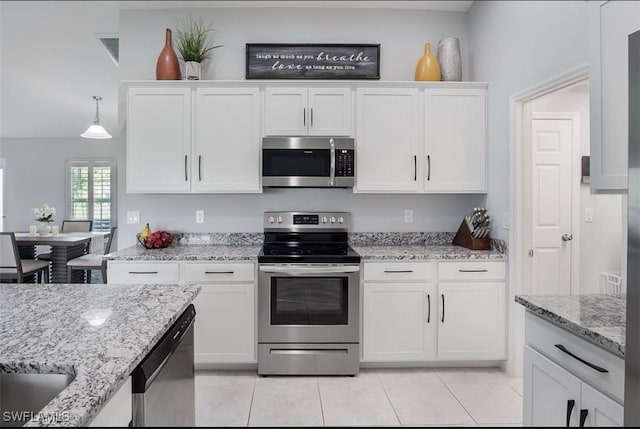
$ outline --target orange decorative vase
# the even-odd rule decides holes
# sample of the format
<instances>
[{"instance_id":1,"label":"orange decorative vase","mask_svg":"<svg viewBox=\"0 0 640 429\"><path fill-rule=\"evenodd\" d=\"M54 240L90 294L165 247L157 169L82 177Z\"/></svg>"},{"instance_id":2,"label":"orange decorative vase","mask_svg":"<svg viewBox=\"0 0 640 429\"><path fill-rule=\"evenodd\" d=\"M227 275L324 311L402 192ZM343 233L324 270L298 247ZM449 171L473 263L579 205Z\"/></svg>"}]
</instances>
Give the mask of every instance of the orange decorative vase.
<instances>
[{"instance_id":1,"label":"orange decorative vase","mask_svg":"<svg viewBox=\"0 0 640 429\"><path fill-rule=\"evenodd\" d=\"M156 80L181 80L181 74L178 59L172 47L172 33L171 29L166 29L166 38L165 45L159 55L156 65Z\"/></svg>"},{"instance_id":2,"label":"orange decorative vase","mask_svg":"<svg viewBox=\"0 0 640 429\"><path fill-rule=\"evenodd\" d=\"M416 67L415 76L415 81L440 81L441 79L440 67L436 58L431 52L430 43L425 43L425 51L423 56L419 60Z\"/></svg>"}]
</instances>

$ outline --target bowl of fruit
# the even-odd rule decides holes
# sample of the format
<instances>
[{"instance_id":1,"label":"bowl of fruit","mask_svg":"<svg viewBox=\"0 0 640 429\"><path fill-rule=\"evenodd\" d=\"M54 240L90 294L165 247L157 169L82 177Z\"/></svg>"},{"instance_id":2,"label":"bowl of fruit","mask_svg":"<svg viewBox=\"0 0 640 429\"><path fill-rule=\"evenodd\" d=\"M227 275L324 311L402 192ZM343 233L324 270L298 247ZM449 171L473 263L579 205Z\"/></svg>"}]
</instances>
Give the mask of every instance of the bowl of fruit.
<instances>
[{"instance_id":1,"label":"bowl of fruit","mask_svg":"<svg viewBox=\"0 0 640 429\"><path fill-rule=\"evenodd\" d=\"M172 236L169 232L165 231L159 231L151 232L148 222L142 232L138 236L138 241L141 245L147 249L151 249L164 248L170 245L172 241Z\"/></svg>"}]
</instances>

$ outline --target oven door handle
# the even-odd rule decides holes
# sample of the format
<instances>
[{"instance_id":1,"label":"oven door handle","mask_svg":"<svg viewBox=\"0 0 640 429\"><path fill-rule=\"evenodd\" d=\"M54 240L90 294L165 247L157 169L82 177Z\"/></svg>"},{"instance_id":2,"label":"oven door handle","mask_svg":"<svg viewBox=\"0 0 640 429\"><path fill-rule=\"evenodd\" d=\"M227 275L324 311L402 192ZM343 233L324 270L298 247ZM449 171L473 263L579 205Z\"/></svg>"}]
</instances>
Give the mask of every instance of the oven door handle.
<instances>
[{"instance_id":1,"label":"oven door handle","mask_svg":"<svg viewBox=\"0 0 640 429\"><path fill-rule=\"evenodd\" d=\"M329 139L330 147L330 179L329 183L330 187L335 185L336 167L335 146L335 140L332 138Z\"/></svg>"},{"instance_id":2,"label":"oven door handle","mask_svg":"<svg viewBox=\"0 0 640 429\"><path fill-rule=\"evenodd\" d=\"M360 271L360 266L348 266L326 267L310 267L306 268L300 267L301 268L282 267L264 266L260 266L258 271L265 273L280 273L296 275L297 274L327 274L350 273L355 273Z\"/></svg>"}]
</instances>

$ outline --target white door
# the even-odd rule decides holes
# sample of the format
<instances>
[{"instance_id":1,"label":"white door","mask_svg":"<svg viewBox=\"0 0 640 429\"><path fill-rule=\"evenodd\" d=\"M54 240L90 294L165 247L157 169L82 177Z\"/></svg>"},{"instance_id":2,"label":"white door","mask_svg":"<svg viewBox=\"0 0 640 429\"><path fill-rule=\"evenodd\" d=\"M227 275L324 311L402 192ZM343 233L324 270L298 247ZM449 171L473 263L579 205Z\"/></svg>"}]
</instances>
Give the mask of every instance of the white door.
<instances>
[{"instance_id":1,"label":"white door","mask_svg":"<svg viewBox=\"0 0 640 429\"><path fill-rule=\"evenodd\" d=\"M505 358L505 339L506 335L505 306L505 294L506 284L502 282L470 282L466 283L439 283L438 288L438 360L499 360Z\"/></svg>"},{"instance_id":2,"label":"white door","mask_svg":"<svg viewBox=\"0 0 640 429\"><path fill-rule=\"evenodd\" d=\"M338 136L350 136L352 127L351 88L309 88L308 92L309 96L309 135Z\"/></svg>"},{"instance_id":3,"label":"white door","mask_svg":"<svg viewBox=\"0 0 640 429\"><path fill-rule=\"evenodd\" d=\"M620 427L624 426L624 410L623 406L612 400L583 382L582 385L581 408L581 413L586 414L584 427Z\"/></svg>"},{"instance_id":4,"label":"white door","mask_svg":"<svg viewBox=\"0 0 640 429\"><path fill-rule=\"evenodd\" d=\"M306 88L267 87L265 90L265 134L269 136L303 136L308 134L308 93Z\"/></svg>"},{"instance_id":5,"label":"white door","mask_svg":"<svg viewBox=\"0 0 640 429\"><path fill-rule=\"evenodd\" d=\"M525 346L524 355L524 425L537 427L542 426L550 426L561 427L578 426L581 403L581 381L577 378L530 347Z\"/></svg>"},{"instance_id":6,"label":"white door","mask_svg":"<svg viewBox=\"0 0 640 429\"><path fill-rule=\"evenodd\" d=\"M127 116L126 171L127 192L161 193L186 192L190 191L190 181L189 160L191 144L191 90L187 88L130 88L128 94Z\"/></svg>"},{"instance_id":7,"label":"white door","mask_svg":"<svg viewBox=\"0 0 640 429\"><path fill-rule=\"evenodd\" d=\"M194 114L194 137L192 149L192 189L201 192L261 192L260 179L259 95L259 88L199 88L196 93L196 102Z\"/></svg>"},{"instance_id":8,"label":"white door","mask_svg":"<svg viewBox=\"0 0 640 429\"><path fill-rule=\"evenodd\" d=\"M363 348L363 361L420 361L431 360L435 359L436 333L436 305L435 286L429 283L366 283L364 287Z\"/></svg>"},{"instance_id":9,"label":"white door","mask_svg":"<svg viewBox=\"0 0 640 429\"><path fill-rule=\"evenodd\" d=\"M0 232L4 232L4 223L5 219L4 210L4 168L0 168ZM0 160L0 164L4 165L4 160Z\"/></svg>"},{"instance_id":10,"label":"white door","mask_svg":"<svg viewBox=\"0 0 640 429\"><path fill-rule=\"evenodd\" d=\"M569 294L571 290L572 248L572 157L575 121L568 119L546 119L534 114L531 126L531 155L530 210L527 210L529 222L524 225L530 225L530 251L527 259L530 263L531 275L531 288L528 292L534 294Z\"/></svg>"},{"instance_id":11,"label":"white door","mask_svg":"<svg viewBox=\"0 0 640 429\"><path fill-rule=\"evenodd\" d=\"M482 89L449 89L435 90L426 89L425 94L425 161L424 183L426 192L456 192L465 193L486 192L486 161L487 157L486 130L486 91Z\"/></svg>"},{"instance_id":12,"label":"white door","mask_svg":"<svg viewBox=\"0 0 640 429\"><path fill-rule=\"evenodd\" d=\"M418 90L414 88L358 88L357 93L356 134L357 153L356 164L356 192L417 192L419 188L421 161L420 131Z\"/></svg>"},{"instance_id":13,"label":"white door","mask_svg":"<svg viewBox=\"0 0 640 429\"><path fill-rule=\"evenodd\" d=\"M197 313L194 340L196 365L216 363L243 363L256 361L255 348L256 339L255 334L255 305L254 301L255 287L254 283L240 284L199 284L202 288L200 293L194 301Z\"/></svg>"}]
</instances>

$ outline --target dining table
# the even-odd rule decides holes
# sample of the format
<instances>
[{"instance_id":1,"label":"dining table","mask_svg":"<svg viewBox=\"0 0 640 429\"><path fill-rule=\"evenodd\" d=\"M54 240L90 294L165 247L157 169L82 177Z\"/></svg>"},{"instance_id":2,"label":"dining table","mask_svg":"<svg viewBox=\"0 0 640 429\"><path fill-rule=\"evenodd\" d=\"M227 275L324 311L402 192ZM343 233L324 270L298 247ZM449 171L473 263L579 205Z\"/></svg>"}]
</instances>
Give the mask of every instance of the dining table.
<instances>
[{"instance_id":1,"label":"dining table","mask_svg":"<svg viewBox=\"0 0 640 429\"><path fill-rule=\"evenodd\" d=\"M67 262L72 259L77 258L89 252L92 240L97 243L103 243L109 232L104 232L93 231L89 232L75 232L41 235L37 234L33 235L27 232L16 232L15 237L21 259L36 259L36 250L35 246L44 245L51 247L51 272L50 277L52 283L84 283L84 272L75 270L72 274L71 278L67 278ZM103 253L102 249L99 249L99 253Z\"/></svg>"}]
</instances>

